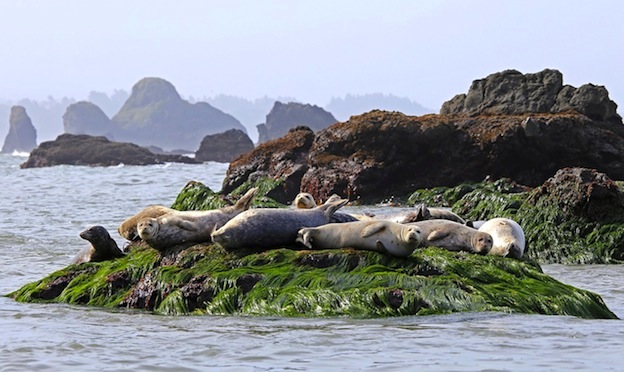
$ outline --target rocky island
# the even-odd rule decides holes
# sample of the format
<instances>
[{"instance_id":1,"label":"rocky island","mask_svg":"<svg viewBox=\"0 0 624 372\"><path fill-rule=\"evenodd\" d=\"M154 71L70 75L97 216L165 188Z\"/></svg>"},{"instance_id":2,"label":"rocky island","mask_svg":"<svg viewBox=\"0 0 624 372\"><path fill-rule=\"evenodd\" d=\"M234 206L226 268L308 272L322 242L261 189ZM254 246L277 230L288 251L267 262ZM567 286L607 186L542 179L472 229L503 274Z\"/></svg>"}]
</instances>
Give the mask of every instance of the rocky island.
<instances>
[{"instance_id":1,"label":"rocky island","mask_svg":"<svg viewBox=\"0 0 624 372\"><path fill-rule=\"evenodd\" d=\"M367 317L440 314L465 311L492 311L579 316L585 318L616 319L597 294L568 286L542 273L540 263L620 263L624 257L624 196L620 187L623 137L621 118L609 110L613 103L604 95L600 101L606 109L596 109L594 100L589 111L568 106L560 113L554 106L528 105L534 111L519 113L465 112L415 117L375 110L315 133L307 127L296 127L283 137L262 144L230 165L222 190L218 194L196 181L183 188L172 208L179 210L215 209L228 204L254 186L260 189L254 205L284 207L295 192L308 191L321 200L334 192L350 198L354 203L375 203L392 198L393 204L446 206L470 221L509 216L520 223L526 234L527 250L522 259L451 252L434 247L419 248L406 259L381 253L349 249L307 250L295 244L264 250L251 247L230 252L215 244L198 244L161 253L140 242L131 243L128 254L120 259L71 265L8 295L19 301L68 303L113 308L143 309L160 314L226 314L274 316L342 316ZM539 77L507 72L494 76L518 83L517 95L541 98L545 94L574 98L567 88L557 86L556 72L546 69ZM467 97L457 107L472 107ZM490 90L484 88L480 106ZM554 75L556 88L548 87Z\"/></svg>"}]
</instances>

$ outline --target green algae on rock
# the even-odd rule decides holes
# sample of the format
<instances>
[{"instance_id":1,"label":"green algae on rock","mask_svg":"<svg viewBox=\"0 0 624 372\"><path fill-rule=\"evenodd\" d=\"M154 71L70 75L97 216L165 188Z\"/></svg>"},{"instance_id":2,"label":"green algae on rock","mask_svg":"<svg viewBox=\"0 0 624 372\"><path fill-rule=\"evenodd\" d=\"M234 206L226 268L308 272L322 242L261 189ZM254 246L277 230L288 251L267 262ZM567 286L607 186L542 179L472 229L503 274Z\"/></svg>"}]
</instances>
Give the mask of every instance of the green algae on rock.
<instances>
[{"instance_id":1,"label":"green algae on rock","mask_svg":"<svg viewBox=\"0 0 624 372\"><path fill-rule=\"evenodd\" d=\"M534 314L568 315L586 318L615 319L615 315L607 308L599 295L564 284L542 273L538 265L506 258L455 253L432 247L418 250L408 258L398 258L375 252L350 250L299 251L285 248L259 252L248 250L241 252L228 252L216 245L196 245L171 256L162 256L143 244L137 244L125 258L110 261L67 266L39 281L27 285L8 295L20 302L57 302L111 308L144 309L158 314L175 315L195 314L309 317L320 316L383 317L391 316L444 314L455 312L495 311Z\"/></svg>"}]
</instances>

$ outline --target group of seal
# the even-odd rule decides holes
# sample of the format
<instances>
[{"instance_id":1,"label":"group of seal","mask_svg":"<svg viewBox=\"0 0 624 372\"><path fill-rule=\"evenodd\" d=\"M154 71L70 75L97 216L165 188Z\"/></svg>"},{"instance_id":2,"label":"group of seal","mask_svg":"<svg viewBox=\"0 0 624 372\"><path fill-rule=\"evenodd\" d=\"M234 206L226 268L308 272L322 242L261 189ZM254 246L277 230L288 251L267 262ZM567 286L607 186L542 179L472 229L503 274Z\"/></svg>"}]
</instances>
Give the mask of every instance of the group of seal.
<instances>
[{"instance_id":1,"label":"group of seal","mask_svg":"<svg viewBox=\"0 0 624 372\"><path fill-rule=\"evenodd\" d=\"M333 194L325 203L318 205L309 193L300 193L293 202L294 208L263 208L249 209L258 189L252 187L234 205L214 210L202 211L180 211L160 205L151 205L123 221L118 228L119 234L130 241L141 239L158 251L165 252L172 248L213 241L229 251L247 247L269 248L299 243L309 249L328 249L351 248L381 252L396 256L406 257L419 247L436 246L447 250L521 258L525 250L525 237L519 223L507 218L496 218L473 225L448 209L427 207L421 204L407 213L386 218L374 218L369 215L355 215L335 212L349 201ZM125 256L103 226L94 226L82 232L80 236L92 243L75 257L72 263L96 262Z\"/></svg>"}]
</instances>

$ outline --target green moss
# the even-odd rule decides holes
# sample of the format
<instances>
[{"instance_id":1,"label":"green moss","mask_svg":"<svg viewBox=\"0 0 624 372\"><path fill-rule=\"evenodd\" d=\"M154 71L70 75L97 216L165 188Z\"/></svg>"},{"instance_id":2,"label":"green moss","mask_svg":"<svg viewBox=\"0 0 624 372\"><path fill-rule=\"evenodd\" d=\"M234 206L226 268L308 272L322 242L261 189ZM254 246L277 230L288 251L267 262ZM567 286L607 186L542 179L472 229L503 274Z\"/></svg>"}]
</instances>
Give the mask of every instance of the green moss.
<instances>
[{"instance_id":1,"label":"green moss","mask_svg":"<svg viewBox=\"0 0 624 372\"><path fill-rule=\"evenodd\" d=\"M407 258L397 258L374 252L350 250L297 251L285 248L243 255L227 252L215 245L196 245L173 257L162 258L151 249L141 246L135 247L128 256L118 260L69 266L35 283L29 284L9 295L19 301L32 302L42 301L81 304L111 308L124 307L148 309L160 314L176 315L191 314L286 316L332 316L375 317L440 314L465 311L493 311L569 315L587 318L615 318L597 295L561 283L542 273L539 267L525 262L505 258L454 253L435 248L420 249ZM68 283L57 294L50 290L58 282ZM120 284L115 278L123 278Z\"/></svg>"}]
</instances>

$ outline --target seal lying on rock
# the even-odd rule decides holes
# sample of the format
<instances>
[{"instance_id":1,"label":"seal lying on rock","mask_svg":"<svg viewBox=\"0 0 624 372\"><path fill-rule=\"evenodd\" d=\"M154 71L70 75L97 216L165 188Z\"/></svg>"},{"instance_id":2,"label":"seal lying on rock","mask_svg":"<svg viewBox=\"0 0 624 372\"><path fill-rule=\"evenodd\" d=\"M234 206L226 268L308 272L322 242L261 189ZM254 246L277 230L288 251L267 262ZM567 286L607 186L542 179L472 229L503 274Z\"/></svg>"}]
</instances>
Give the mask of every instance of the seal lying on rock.
<instances>
[{"instance_id":1,"label":"seal lying on rock","mask_svg":"<svg viewBox=\"0 0 624 372\"><path fill-rule=\"evenodd\" d=\"M317 205L312 195L308 193L302 192L297 195L294 200L293 204L296 208L303 209L310 209L316 207ZM332 215L330 222L333 223L338 223L351 222L358 221L364 219L370 219L370 217L337 212ZM342 198L336 194L332 194L323 204L332 203Z\"/></svg>"},{"instance_id":2,"label":"seal lying on rock","mask_svg":"<svg viewBox=\"0 0 624 372\"><path fill-rule=\"evenodd\" d=\"M211 233L216 229L222 226L232 218L249 209L250 205L259 188L252 188L237 201L235 205L214 210L202 211L182 211L172 210L156 218L149 217L140 220L137 225L137 230L140 238L152 247L160 251L164 251L174 246L189 243L199 243L211 241Z\"/></svg>"},{"instance_id":3,"label":"seal lying on rock","mask_svg":"<svg viewBox=\"0 0 624 372\"><path fill-rule=\"evenodd\" d=\"M345 205L349 201L346 199L341 199L310 209L259 208L245 211L233 218L220 228L212 233L213 241L230 250L246 247L255 248L253 247L266 248L294 244L299 230L304 227L315 227L329 223L331 218L335 211Z\"/></svg>"},{"instance_id":4,"label":"seal lying on rock","mask_svg":"<svg viewBox=\"0 0 624 372\"><path fill-rule=\"evenodd\" d=\"M139 221L145 218L156 218L164 214L176 210L160 205L150 205L139 212L133 216L128 218L122 222L118 228L118 233L123 237L128 240L132 241L139 240L140 238L137 231L137 225Z\"/></svg>"},{"instance_id":5,"label":"seal lying on rock","mask_svg":"<svg viewBox=\"0 0 624 372\"><path fill-rule=\"evenodd\" d=\"M428 207L423 204L420 204L415 206L414 210L402 215L394 216L390 217L389 220L399 223L409 223L427 220L442 219L457 222L465 225L466 221L461 217L447 208L432 207Z\"/></svg>"},{"instance_id":6,"label":"seal lying on rock","mask_svg":"<svg viewBox=\"0 0 624 372\"><path fill-rule=\"evenodd\" d=\"M425 245L440 247L452 251L466 251L486 255L492 247L492 238L488 233L476 230L457 222L441 219L436 220L429 220L410 223L406 224L408 226L416 226L420 228L426 240Z\"/></svg>"},{"instance_id":7,"label":"seal lying on rock","mask_svg":"<svg viewBox=\"0 0 624 372\"><path fill-rule=\"evenodd\" d=\"M493 240L493 246L489 253L492 255L497 255L505 257L520 258L523 256L525 249L525 238L524 233L520 225L516 222L507 218L495 218L487 221L480 226L478 231L487 233L491 235Z\"/></svg>"},{"instance_id":8,"label":"seal lying on rock","mask_svg":"<svg viewBox=\"0 0 624 372\"><path fill-rule=\"evenodd\" d=\"M81 232L80 237L90 242L91 245L83 249L75 256L71 262L71 264L77 264L85 262L98 262L115 259L124 256L124 253L120 250L115 241L111 238L107 229L101 226L93 226Z\"/></svg>"},{"instance_id":9,"label":"seal lying on rock","mask_svg":"<svg viewBox=\"0 0 624 372\"><path fill-rule=\"evenodd\" d=\"M326 249L352 247L358 249L382 252L401 257L407 257L417 248L423 245L425 240L419 227L400 224L384 220L372 220L342 223L332 223L316 227L299 229L297 241L311 249Z\"/></svg>"}]
</instances>

